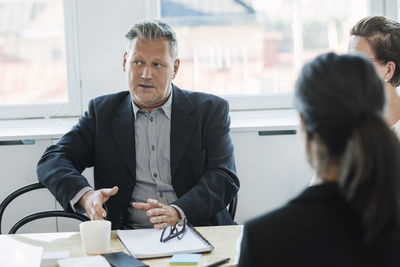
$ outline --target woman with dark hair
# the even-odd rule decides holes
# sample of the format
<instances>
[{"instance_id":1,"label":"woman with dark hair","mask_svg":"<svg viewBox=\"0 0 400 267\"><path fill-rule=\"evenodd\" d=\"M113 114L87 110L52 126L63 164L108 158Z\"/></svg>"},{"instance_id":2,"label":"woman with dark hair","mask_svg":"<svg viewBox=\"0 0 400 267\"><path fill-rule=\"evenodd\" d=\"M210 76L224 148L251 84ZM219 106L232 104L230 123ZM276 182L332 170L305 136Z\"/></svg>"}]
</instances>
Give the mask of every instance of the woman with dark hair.
<instances>
[{"instance_id":1,"label":"woman with dark hair","mask_svg":"<svg viewBox=\"0 0 400 267\"><path fill-rule=\"evenodd\" d=\"M400 23L386 18L382 16L372 16L361 19L350 31L351 36L348 50L350 53L357 52L366 55L374 64L376 70L384 82L387 96L387 105L388 109L385 115L386 120L393 128L400 137L400 97L396 89L400 84Z\"/></svg>"},{"instance_id":2,"label":"woman with dark hair","mask_svg":"<svg viewBox=\"0 0 400 267\"><path fill-rule=\"evenodd\" d=\"M300 114L302 132L304 133L307 156L310 166L315 169L318 183L305 189L300 195L281 208L245 223L239 266L353 266L400 266L400 141L383 118L385 96L382 82L368 59L358 55L338 55L330 53L318 57L304 67L297 82L295 94L296 107Z\"/></svg>"}]
</instances>

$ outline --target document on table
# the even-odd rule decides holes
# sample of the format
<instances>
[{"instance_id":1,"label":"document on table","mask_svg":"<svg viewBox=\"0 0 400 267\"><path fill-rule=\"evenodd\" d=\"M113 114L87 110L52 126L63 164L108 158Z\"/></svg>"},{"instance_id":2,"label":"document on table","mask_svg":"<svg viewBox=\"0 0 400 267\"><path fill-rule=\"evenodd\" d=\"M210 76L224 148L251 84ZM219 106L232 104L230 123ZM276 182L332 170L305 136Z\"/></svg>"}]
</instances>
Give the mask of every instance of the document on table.
<instances>
[{"instance_id":1,"label":"document on table","mask_svg":"<svg viewBox=\"0 0 400 267\"><path fill-rule=\"evenodd\" d=\"M174 254L183 253L190 253L211 252L214 248L196 229L188 226L186 231L182 239L174 238L164 243L160 242L160 238L162 230L152 228L150 229L124 230L117 230L118 237L130 253L135 257L140 259L147 258L153 258L170 256Z\"/></svg>"},{"instance_id":2,"label":"document on table","mask_svg":"<svg viewBox=\"0 0 400 267\"><path fill-rule=\"evenodd\" d=\"M43 249L42 247L28 244L15 240L13 235L0 235L0 250L1 266L26 267L40 266Z\"/></svg>"}]
</instances>

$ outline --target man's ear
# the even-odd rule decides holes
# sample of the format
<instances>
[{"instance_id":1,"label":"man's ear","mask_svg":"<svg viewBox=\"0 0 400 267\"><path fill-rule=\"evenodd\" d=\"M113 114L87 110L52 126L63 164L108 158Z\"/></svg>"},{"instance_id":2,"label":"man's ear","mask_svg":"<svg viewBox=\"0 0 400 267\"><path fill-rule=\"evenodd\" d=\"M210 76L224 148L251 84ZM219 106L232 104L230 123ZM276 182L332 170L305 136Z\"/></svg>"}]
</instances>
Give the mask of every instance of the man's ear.
<instances>
[{"instance_id":1,"label":"man's ear","mask_svg":"<svg viewBox=\"0 0 400 267\"><path fill-rule=\"evenodd\" d=\"M394 74L396 68L396 64L392 61L390 61L385 64L386 68L386 70L384 74L384 78L385 82L387 82L391 80Z\"/></svg>"},{"instance_id":2,"label":"man's ear","mask_svg":"<svg viewBox=\"0 0 400 267\"><path fill-rule=\"evenodd\" d=\"M123 70L125 73L126 69L125 68L127 60L127 52L125 51L123 55Z\"/></svg>"},{"instance_id":3,"label":"man's ear","mask_svg":"<svg viewBox=\"0 0 400 267\"><path fill-rule=\"evenodd\" d=\"M172 78L173 79L175 78L180 66L180 60L178 57L176 60L175 58L174 65L174 72Z\"/></svg>"}]
</instances>

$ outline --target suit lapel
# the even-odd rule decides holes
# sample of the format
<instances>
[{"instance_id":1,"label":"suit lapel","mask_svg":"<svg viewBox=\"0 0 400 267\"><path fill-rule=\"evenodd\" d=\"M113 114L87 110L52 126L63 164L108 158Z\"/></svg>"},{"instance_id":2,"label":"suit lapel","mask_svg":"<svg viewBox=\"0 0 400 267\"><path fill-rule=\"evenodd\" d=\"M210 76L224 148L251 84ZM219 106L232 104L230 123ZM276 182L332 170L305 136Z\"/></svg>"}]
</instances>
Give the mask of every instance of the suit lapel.
<instances>
[{"instance_id":1,"label":"suit lapel","mask_svg":"<svg viewBox=\"0 0 400 267\"><path fill-rule=\"evenodd\" d=\"M125 163L128 168L134 177L136 172L135 155L135 143L134 122L134 118L131 97L129 93L126 98L122 101L115 114L112 120L112 130L114 137L115 141Z\"/></svg>"},{"instance_id":2,"label":"suit lapel","mask_svg":"<svg viewBox=\"0 0 400 267\"><path fill-rule=\"evenodd\" d=\"M194 111L194 107L183 92L175 86L173 84L172 116L171 114L171 130L170 143L171 177L173 177L179 164L182 159L184 153L190 140L195 126L196 118L192 113Z\"/></svg>"}]
</instances>

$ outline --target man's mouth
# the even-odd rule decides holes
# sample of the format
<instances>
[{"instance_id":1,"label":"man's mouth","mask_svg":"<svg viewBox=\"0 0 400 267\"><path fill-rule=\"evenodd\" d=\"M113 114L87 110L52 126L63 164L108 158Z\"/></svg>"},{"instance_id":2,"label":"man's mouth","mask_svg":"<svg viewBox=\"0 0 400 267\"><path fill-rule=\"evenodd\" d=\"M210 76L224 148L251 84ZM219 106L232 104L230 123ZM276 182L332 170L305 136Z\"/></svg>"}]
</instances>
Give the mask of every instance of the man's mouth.
<instances>
[{"instance_id":1,"label":"man's mouth","mask_svg":"<svg viewBox=\"0 0 400 267\"><path fill-rule=\"evenodd\" d=\"M154 88L154 86L152 85L143 84L139 84L139 86L143 88L148 89Z\"/></svg>"}]
</instances>

